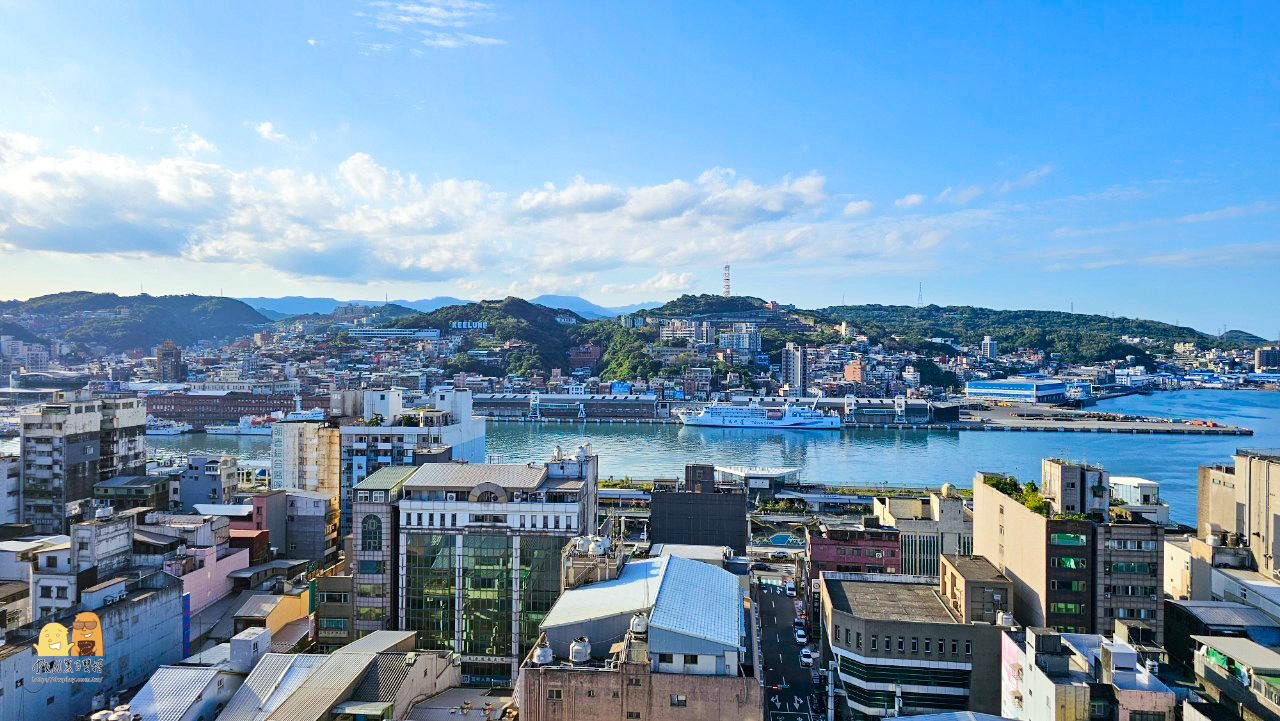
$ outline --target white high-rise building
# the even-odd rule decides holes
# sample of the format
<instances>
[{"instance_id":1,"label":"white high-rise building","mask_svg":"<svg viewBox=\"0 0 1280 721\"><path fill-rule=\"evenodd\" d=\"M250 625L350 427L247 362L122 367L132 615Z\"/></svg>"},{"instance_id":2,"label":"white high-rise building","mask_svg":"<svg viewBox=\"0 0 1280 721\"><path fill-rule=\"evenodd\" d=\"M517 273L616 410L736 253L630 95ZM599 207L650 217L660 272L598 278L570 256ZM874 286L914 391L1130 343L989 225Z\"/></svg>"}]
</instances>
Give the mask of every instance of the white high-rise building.
<instances>
[{"instance_id":1,"label":"white high-rise building","mask_svg":"<svg viewBox=\"0 0 1280 721\"><path fill-rule=\"evenodd\" d=\"M807 365L805 348L795 343L787 343L781 352L780 382L788 386L788 395L795 396L803 396L807 382Z\"/></svg>"},{"instance_id":2,"label":"white high-rise building","mask_svg":"<svg viewBox=\"0 0 1280 721\"><path fill-rule=\"evenodd\" d=\"M985 336L980 347L980 356L984 358L991 359L998 357L998 343L990 336Z\"/></svg>"}]
</instances>

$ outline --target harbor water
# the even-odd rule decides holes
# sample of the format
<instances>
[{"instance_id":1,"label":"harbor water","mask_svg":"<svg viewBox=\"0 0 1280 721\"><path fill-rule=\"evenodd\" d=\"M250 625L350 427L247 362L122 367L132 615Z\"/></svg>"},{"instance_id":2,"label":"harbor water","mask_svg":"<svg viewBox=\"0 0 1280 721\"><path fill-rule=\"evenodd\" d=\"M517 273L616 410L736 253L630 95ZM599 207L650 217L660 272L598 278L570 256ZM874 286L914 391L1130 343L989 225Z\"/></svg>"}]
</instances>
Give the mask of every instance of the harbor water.
<instances>
[{"instance_id":1,"label":"harbor water","mask_svg":"<svg viewBox=\"0 0 1280 721\"><path fill-rule=\"evenodd\" d=\"M1254 429L1254 436L1188 436L1034 432L916 431L784 431L688 427L658 424L581 424L491 423L488 428L488 452L506 462L542 461L556 444L570 448L590 441L600 456L602 477L643 479L680 476L686 463L799 467L802 481L822 484L938 486L946 482L968 488L976 470L1003 471L1027 480L1038 480L1041 457L1064 457L1101 464L1115 475L1138 476L1158 481L1175 520L1194 523L1197 467L1227 461L1237 447L1280 447L1280 392L1193 390L1124 397L1101 402L1096 410L1173 418L1210 420ZM270 455L270 437L188 435L147 438L150 446L163 455L208 452L229 453L248 460L266 462Z\"/></svg>"}]
</instances>

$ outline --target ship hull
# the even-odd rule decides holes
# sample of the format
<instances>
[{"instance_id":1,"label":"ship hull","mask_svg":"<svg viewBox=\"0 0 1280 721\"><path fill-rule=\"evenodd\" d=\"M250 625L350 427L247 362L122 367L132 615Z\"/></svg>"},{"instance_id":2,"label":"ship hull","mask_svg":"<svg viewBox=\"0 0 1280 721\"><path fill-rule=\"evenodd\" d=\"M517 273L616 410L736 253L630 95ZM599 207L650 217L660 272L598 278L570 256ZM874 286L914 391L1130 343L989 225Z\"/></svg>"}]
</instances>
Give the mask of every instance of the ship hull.
<instances>
[{"instance_id":1,"label":"ship hull","mask_svg":"<svg viewBox=\"0 0 1280 721\"><path fill-rule=\"evenodd\" d=\"M838 430L842 427L839 418L771 420L724 418L716 418L708 419L693 415L680 418L683 424L689 426L758 429L778 430Z\"/></svg>"}]
</instances>

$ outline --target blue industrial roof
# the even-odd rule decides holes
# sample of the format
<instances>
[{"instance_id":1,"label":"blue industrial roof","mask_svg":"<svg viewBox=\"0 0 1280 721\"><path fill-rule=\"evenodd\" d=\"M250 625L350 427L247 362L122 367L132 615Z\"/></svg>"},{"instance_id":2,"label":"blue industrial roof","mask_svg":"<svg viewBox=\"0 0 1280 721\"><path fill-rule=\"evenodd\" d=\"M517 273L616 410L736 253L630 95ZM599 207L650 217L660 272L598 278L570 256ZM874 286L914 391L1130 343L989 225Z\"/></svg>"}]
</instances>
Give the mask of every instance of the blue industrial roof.
<instances>
[{"instance_id":1,"label":"blue industrial roof","mask_svg":"<svg viewBox=\"0 0 1280 721\"><path fill-rule=\"evenodd\" d=\"M655 605L649 619L650 627L699 638L737 648L743 641L743 595L738 579L734 574L712 565L675 556L667 556L667 564Z\"/></svg>"},{"instance_id":2,"label":"blue industrial roof","mask_svg":"<svg viewBox=\"0 0 1280 721\"><path fill-rule=\"evenodd\" d=\"M649 611L649 627L736 647L740 646L743 633L743 596L737 575L715 566L674 555L628 562L617 579L583 586L566 592L557 600L542 624L543 628L563 626L599 618Z\"/></svg>"}]
</instances>

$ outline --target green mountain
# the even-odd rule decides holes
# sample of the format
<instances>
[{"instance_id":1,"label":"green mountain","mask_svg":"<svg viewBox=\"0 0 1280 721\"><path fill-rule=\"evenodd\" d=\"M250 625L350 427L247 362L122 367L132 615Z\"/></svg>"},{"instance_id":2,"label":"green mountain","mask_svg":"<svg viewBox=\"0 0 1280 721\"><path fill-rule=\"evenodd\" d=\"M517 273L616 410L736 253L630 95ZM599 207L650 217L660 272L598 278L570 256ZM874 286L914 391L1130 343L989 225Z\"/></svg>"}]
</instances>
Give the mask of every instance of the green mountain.
<instances>
[{"instance_id":1,"label":"green mountain","mask_svg":"<svg viewBox=\"0 0 1280 721\"><path fill-rule=\"evenodd\" d=\"M1143 349L1121 342L1123 336L1145 337L1155 341L1157 351L1171 352L1174 342L1197 342L1203 347L1239 348L1255 345L1263 340L1239 331L1233 331L1221 337L1209 335L1188 327L1148 320L1039 310L998 310L965 306L910 306L856 305L822 308L813 313L825 322L847 321L861 331L878 338L896 335L918 340L936 337L955 338L959 343L976 344L989 334L1005 348L1029 347L1062 354L1064 359L1074 362L1094 362L1138 354Z\"/></svg>"},{"instance_id":2,"label":"green mountain","mask_svg":"<svg viewBox=\"0 0 1280 721\"><path fill-rule=\"evenodd\" d=\"M643 311L642 315L660 316L665 317L698 315L758 310L763 308L767 302L759 298L747 296L733 296L727 297L709 294L690 295L686 294L655 308Z\"/></svg>"},{"instance_id":3,"label":"green mountain","mask_svg":"<svg viewBox=\"0 0 1280 721\"><path fill-rule=\"evenodd\" d=\"M68 341L103 347L113 352L137 349L148 349L169 338L182 346L202 340L232 337L246 333L249 326L267 323L268 319L244 303L230 298L191 295L154 296L147 295L123 296L107 293L71 292L43 296L24 301L0 302L0 313L27 314L42 317L42 325L57 328L57 332L48 333ZM114 311L111 317L76 317L77 312Z\"/></svg>"}]
</instances>

